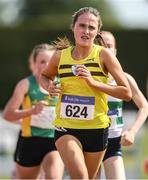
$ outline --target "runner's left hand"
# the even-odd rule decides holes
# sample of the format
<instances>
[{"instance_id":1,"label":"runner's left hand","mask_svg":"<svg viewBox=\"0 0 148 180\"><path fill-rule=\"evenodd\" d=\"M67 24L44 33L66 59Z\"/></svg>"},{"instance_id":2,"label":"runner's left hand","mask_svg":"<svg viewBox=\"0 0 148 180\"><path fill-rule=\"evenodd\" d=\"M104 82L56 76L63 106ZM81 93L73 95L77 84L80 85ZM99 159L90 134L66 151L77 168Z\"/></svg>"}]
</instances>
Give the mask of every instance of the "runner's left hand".
<instances>
[{"instance_id":1,"label":"runner's left hand","mask_svg":"<svg viewBox=\"0 0 148 180\"><path fill-rule=\"evenodd\" d=\"M121 145L125 146L129 146L133 144L135 139L135 133L131 130L126 130L128 131L124 131L121 136L121 143L120 141Z\"/></svg>"}]
</instances>

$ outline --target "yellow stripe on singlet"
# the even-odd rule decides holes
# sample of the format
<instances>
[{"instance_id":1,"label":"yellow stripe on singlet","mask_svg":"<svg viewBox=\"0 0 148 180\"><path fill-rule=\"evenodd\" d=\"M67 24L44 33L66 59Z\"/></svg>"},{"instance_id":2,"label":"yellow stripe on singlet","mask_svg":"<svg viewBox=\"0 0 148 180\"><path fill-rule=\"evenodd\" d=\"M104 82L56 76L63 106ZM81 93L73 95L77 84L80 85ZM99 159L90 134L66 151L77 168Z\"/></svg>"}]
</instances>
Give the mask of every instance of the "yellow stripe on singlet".
<instances>
[{"instance_id":1,"label":"yellow stripe on singlet","mask_svg":"<svg viewBox=\"0 0 148 180\"><path fill-rule=\"evenodd\" d=\"M30 125L31 120L30 115L29 117L23 118L22 123L22 136L29 137L31 136L31 132ZM22 104L22 108L24 109L27 109L31 107L31 102L29 97L27 94L27 97L26 95Z\"/></svg>"}]
</instances>

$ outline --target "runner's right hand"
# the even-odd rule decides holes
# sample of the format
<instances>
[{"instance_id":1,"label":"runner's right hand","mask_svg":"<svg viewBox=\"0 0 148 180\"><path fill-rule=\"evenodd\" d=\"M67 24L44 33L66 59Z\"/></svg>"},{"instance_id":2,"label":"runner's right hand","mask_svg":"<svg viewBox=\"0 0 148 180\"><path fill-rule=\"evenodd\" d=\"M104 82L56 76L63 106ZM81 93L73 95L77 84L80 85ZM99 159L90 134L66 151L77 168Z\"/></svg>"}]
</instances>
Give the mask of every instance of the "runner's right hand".
<instances>
[{"instance_id":1,"label":"runner's right hand","mask_svg":"<svg viewBox=\"0 0 148 180\"><path fill-rule=\"evenodd\" d=\"M50 96L52 97L57 96L61 93L61 88L58 83L57 85L57 82L51 81L48 87L48 91Z\"/></svg>"},{"instance_id":2,"label":"runner's right hand","mask_svg":"<svg viewBox=\"0 0 148 180\"><path fill-rule=\"evenodd\" d=\"M32 107L32 114L35 115L41 113L43 109L46 104L45 105L45 101L40 101L40 102L36 104L36 105Z\"/></svg>"}]
</instances>

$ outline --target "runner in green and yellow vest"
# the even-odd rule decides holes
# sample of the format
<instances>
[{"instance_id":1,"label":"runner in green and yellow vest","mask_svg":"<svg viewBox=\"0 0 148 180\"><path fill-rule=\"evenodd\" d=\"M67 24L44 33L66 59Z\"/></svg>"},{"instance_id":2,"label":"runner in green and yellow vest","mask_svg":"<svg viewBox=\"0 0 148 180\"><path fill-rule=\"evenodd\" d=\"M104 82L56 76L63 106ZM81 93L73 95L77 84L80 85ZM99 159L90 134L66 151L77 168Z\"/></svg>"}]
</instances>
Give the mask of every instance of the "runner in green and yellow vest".
<instances>
[{"instance_id":1,"label":"runner in green and yellow vest","mask_svg":"<svg viewBox=\"0 0 148 180\"><path fill-rule=\"evenodd\" d=\"M55 106L57 102L57 97L50 97L47 91L43 90L39 84L39 78L42 71L47 65L54 51L53 47L47 44L41 44L34 47L30 57L30 68L33 74L23 79L18 82L16 86L13 94L6 106L3 114L5 119L12 122L19 121L21 125L21 129L18 140L15 152L14 159L16 163L15 172L15 179L36 179L40 176L45 179L62 179L64 168L63 163L57 150L55 146L54 137L54 131L52 123L55 117Z\"/></svg>"}]
</instances>

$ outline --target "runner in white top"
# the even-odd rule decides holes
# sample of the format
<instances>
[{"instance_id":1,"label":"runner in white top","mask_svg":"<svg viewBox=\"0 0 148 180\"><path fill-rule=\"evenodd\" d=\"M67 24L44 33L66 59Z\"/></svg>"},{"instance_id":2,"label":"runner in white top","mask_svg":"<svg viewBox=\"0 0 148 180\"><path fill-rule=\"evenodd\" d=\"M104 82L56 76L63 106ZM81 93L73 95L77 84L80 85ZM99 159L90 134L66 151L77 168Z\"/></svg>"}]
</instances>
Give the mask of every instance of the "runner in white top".
<instances>
[{"instance_id":1,"label":"runner in white top","mask_svg":"<svg viewBox=\"0 0 148 180\"><path fill-rule=\"evenodd\" d=\"M138 131L146 119L148 115L148 103L146 99L138 87L137 83L136 82L132 76L126 73L132 92L132 99L136 105L138 109L136 119L134 123L131 128L130 128L126 131L122 132L124 123L122 117L122 100L115 98L109 96L109 110L108 114L110 117L111 121L111 125L109 129L109 142L108 147L103 160L104 167L106 179L126 179L125 174L124 166L122 156L121 145L126 146L128 146L134 143L135 136ZM107 31L102 31L101 35L107 47L116 55L116 42L114 37L113 34ZM110 82L112 85L116 85L116 83L110 75Z\"/></svg>"},{"instance_id":2,"label":"runner in white top","mask_svg":"<svg viewBox=\"0 0 148 180\"><path fill-rule=\"evenodd\" d=\"M111 125L109 129L109 138L113 138L121 136L121 133L124 125L122 115L122 111L123 101L120 99L110 96L108 97L108 101L109 109L108 114L111 120ZM110 76L110 84L112 85L116 85L115 79L114 81Z\"/></svg>"}]
</instances>

